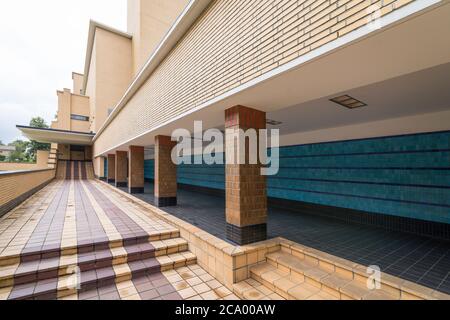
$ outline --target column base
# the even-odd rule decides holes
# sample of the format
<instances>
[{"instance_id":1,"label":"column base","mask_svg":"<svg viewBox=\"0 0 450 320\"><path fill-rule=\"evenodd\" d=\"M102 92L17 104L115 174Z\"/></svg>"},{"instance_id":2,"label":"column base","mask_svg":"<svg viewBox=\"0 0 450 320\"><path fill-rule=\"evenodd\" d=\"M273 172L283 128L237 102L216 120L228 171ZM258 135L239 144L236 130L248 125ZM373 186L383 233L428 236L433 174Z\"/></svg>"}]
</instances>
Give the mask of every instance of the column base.
<instances>
[{"instance_id":1,"label":"column base","mask_svg":"<svg viewBox=\"0 0 450 320\"><path fill-rule=\"evenodd\" d=\"M115 179L107 179L107 183L110 183L115 184Z\"/></svg>"},{"instance_id":2,"label":"column base","mask_svg":"<svg viewBox=\"0 0 450 320\"><path fill-rule=\"evenodd\" d=\"M128 186L127 182L116 182L115 186L118 188L126 188Z\"/></svg>"},{"instance_id":3,"label":"column base","mask_svg":"<svg viewBox=\"0 0 450 320\"><path fill-rule=\"evenodd\" d=\"M143 194L144 192L144 187L131 187L133 188L129 188L129 193L132 194Z\"/></svg>"},{"instance_id":4,"label":"column base","mask_svg":"<svg viewBox=\"0 0 450 320\"><path fill-rule=\"evenodd\" d=\"M177 206L177 198L175 197L159 197L161 198L155 197L155 206L160 207L166 207L173 206Z\"/></svg>"},{"instance_id":5,"label":"column base","mask_svg":"<svg viewBox=\"0 0 450 320\"><path fill-rule=\"evenodd\" d=\"M239 245L245 245L262 241L267 240L267 224L263 224L250 226L240 227L231 224L227 224L227 228L226 232L227 236L227 239Z\"/></svg>"},{"instance_id":6,"label":"column base","mask_svg":"<svg viewBox=\"0 0 450 320\"><path fill-rule=\"evenodd\" d=\"M99 180L102 181L106 182L108 180L104 177L100 177Z\"/></svg>"}]
</instances>

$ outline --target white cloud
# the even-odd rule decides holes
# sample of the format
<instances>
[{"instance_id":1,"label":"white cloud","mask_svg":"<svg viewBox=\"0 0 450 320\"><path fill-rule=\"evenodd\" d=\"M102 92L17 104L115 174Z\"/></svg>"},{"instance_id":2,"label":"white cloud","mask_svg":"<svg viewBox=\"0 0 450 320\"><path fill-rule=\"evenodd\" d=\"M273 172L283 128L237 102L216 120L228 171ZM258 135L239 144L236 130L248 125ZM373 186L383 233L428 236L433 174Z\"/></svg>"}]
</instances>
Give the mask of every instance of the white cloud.
<instances>
[{"instance_id":1,"label":"white cloud","mask_svg":"<svg viewBox=\"0 0 450 320\"><path fill-rule=\"evenodd\" d=\"M126 0L16 0L14 1L2 1L0 5L0 140L6 143L20 137L20 132L15 128L16 124L28 124L32 116L43 116L49 124L56 113L57 105L56 89L72 88L71 71L83 72L89 24L89 19L93 19L122 30L126 30Z\"/></svg>"}]
</instances>

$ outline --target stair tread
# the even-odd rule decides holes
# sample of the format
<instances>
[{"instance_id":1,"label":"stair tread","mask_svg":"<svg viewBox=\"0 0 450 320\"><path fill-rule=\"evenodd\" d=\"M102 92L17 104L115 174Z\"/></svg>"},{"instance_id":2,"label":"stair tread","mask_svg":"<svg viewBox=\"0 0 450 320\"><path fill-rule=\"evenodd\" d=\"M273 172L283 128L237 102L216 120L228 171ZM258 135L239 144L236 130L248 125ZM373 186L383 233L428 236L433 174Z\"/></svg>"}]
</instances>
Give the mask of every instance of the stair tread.
<instances>
[{"instance_id":1,"label":"stair tread","mask_svg":"<svg viewBox=\"0 0 450 320\"><path fill-rule=\"evenodd\" d=\"M272 253L267 255L267 259L274 261L297 272L304 274L306 271L319 268L319 266L303 259L298 258L287 253L279 251L281 252Z\"/></svg>"},{"instance_id":2,"label":"stair tread","mask_svg":"<svg viewBox=\"0 0 450 320\"><path fill-rule=\"evenodd\" d=\"M321 283L326 286L330 288L335 290L339 290L349 284L354 279L347 278L340 275L336 273L332 273L327 276L321 279Z\"/></svg>"},{"instance_id":3,"label":"stair tread","mask_svg":"<svg viewBox=\"0 0 450 320\"><path fill-rule=\"evenodd\" d=\"M105 267L87 271L80 271L81 291L89 288L89 286L101 287L103 285L107 285L120 282L120 277L129 276L128 280L133 277L162 271L161 270L161 265L158 258L153 258L144 259L112 266ZM69 295L80 290L73 288L73 274L55 277L47 280L34 282L28 284L20 285L14 287L8 287L0 289L0 294L6 295L10 291L9 299L21 299L36 298L39 296L43 296L56 293L65 292ZM173 254L165 256L170 260L173 266L184 261L186 262L195 257L192 253L183 255L181 254Z\"/></svg>"},{"instance_id":4,"label":"stair tread","mask_svg":"<svg viewBox=\"0 0 450 320\"><path fill-rule=\"evenodd\" d=\"M273 290L265 286L265 285L254 279L248 279L241 282L237 283L233 285L233 289L234 293L240 297L245 300L268 300L266 299L275 300L284 300L284 298L279 295Z\"/></svg>"},{"instance_id":5,"label":"stair tread","mask_svg":"<svg viewBox=\"0 0 450 320\"><path fill-rule=\"evenodd\" d=\"M338 295L341 293L353 299L360 300L385 300L400 299L396 295L383 289L375 290L370 290L366 283L346 276L342 274L325 269L318 264L297 257L285 252L280 251L266 255L269 262L273 260L276 264L297 272L305 276L305 281L294 278L289 274L282 276L285 271L277 269L273 264L271 269L263 265L254 268L255 272L251 269L252 273L267 281L283 292L287 292L291 296L299 300L312 299L337 298L331 294L334 289ZM325 287L331 289L331 293L322 289ZM299 285L293 286L294 282Z\"/></svg>"},{"instance_id":6,"label":"stair tread","mask_svg":"<svg viewBox=\"0 0 450 320\"><path fill-rule=\"evenodd\" d=\"M128 257L134 254L146 254L155 253L158 251L164 251L185 246L187 246L187 241L180 238L178 239L170 239L175 241L163 240L161 241L130 245L124 247L110 248L106 248L86 253L81 253L52 258L24 262L12 266L0 267L0 280L16 277L21 277L40 272L49 272L53 270L60 270L75 265L95 264L96 263Z\"/></svg>"},{"instance_id":7,"label":"stair tread","mask_svg":"<svg viewBox=\"0 0 450 320\"><path fill-rule=\"evenodd\" d=\"M304 282L305 283L301 283L294 287L288 290L288 294L298 300L306 300L311 297L320 293L321 289L311 284Z\"/></svg>"},{"instance_id":8,"label":"stair tread","mask_svg":"<svg viewBox=\"0 0 450 320\"><path fill-rule=\"evenodd\" d=\"M339 289L344 294L354 299L359 300L384 300L388 299L390 300L394 299L394 300L399 298L383 289L371 290L368 288L366 283L357 280L353 280L346 285Z\"/></svg>"},{"instance_id":9,"label":"stair tread","mask_svg":"<svg viewBox=\"0 0 450 320\"><path fill-rule=\"evenodd\" d=\"M266 272L273 271L277 270L277 268L268 263L262 263L264 264L260 264L251 268L250 267L250 272L255 274L259 276Z\"/></svg>"},{"instance_id":10,"label":"stair tread","mask_svg":"<svg viewBox=\"0 0 450 320\"><path fill-rule=\"evenodd\" d=\"M138 241L142 241L142 243L150 241L150 238L155 237L161 237L167 235L171 235L172 239L179 238L179 229L168 229L168 230L150 233L145 233L135 235L125 236L117 236L117 238L111 238L103 237L101 238L87 239L80 244L68 245L58 245L56 244L45 247L41 246L32 247L23 249L21 253L16 254L0 255L0 261L5 261L20 257L28 257L44 255L44 254L49 253L61 252L66 250L77 249L81 249L87 247L98 246L102 246L110 244L116 242L128 243L132 243Z\"/></svg>"}]
</instances>

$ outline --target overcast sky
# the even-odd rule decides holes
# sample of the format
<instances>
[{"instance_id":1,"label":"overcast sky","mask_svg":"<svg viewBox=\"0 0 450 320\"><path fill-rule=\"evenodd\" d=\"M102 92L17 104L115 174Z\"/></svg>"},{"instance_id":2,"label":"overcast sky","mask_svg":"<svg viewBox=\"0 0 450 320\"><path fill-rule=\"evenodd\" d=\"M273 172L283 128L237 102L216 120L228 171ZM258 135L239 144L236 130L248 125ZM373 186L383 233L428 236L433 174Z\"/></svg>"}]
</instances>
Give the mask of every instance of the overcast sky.
<instances>
[{"instance_id":1,"label":"overcast sky","mask_svg":"<svg viewBox=\"0 0 450 320\"><path fill-rule=\"evenodd\" d=\"M19 131L15 128L16 124L27 125L32 117L41 115L49 124L56 114L57 106L56 89L72 88L71 71L83 73L89 23L90 18L122 30L126 31L126 0L13 0L15 1L0 1L0 140L6 144L18 138L22 138Z\"/></svg>"}]
</instances>

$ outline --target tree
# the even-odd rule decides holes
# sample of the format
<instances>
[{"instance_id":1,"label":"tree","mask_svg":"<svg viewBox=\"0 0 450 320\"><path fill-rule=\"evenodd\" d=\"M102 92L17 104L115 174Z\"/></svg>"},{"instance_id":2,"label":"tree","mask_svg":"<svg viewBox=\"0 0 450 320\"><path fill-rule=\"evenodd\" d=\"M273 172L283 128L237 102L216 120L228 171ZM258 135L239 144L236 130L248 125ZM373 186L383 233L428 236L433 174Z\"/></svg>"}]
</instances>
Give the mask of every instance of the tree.
<instances>
[{"instance_id":1,"label":"tree","mask_svg":"<svg viewBox=\"0 0 450 320\"><path fill-rule=\"evenodd\" d=\"M39 128L49 128L49 127L46 123L46 122L43 118L39 117L35 117L31 119L30 123L30 127Z\"/></svg>"},{"instance_id":2,"label":"tree","mask_svg":"<svg viewBox=\"0 0 450 320\"><path fill-rule=\"evenodd\" d=\"M11 152L7 159L8 162L28 162L31 160L28 157L26 152L29 146L29 142L20 140L17 140L9 144L9 146L15 147L15 151Z\"/></svg>"},{"instance_id":3,"label":"tree","mask_svg":"<svg viewBox=\"0 0 450 320\"><path fill-rule=\"evenodd\" d=\"M26 150L26 157L32 161L36 161L36 155L38 150L50 151L51 146L50 144L35 142L37 141L30 141ZM31 119L30 123L30 127L37 128L49 128L44 119L40 117L35 117Z\"/></svg>"}]
</instances>

